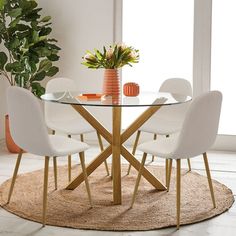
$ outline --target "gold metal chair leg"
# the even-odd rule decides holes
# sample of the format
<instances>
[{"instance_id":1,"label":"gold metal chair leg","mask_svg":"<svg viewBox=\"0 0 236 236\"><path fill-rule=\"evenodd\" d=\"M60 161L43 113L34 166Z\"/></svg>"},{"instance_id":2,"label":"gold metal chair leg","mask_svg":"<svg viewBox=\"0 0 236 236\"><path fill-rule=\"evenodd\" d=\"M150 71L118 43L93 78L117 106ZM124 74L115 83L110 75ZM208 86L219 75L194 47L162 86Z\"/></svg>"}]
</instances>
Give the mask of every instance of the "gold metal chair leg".
<instances>
[{"instance_id":1,"label":"gold metal chair leg","mask_svg":"<svg viewBox=\"0 0 236 236\"><path fill-rule=\"evenodd\" d=\"M68 155L68 180L70 183L71 179L71 174L72 162L71 155Z\"/></svg>"},{"instance_id":2,"label":"gold metal chair leg","mask_svg":"<svg viewBox=\"0 0 236 236\"><path fill-rule=\"evenodd\" d=\"M206 171L208 180L209 188L210 188L211 196L213 204L213 207L216 208L216 204L215 199L213 186L210 172L209 167L207 155L206 153L203 153L203 157Z\"/></svg>"},{"instance_id":3,"label":"gold metal chair leg","mask_svg":"<svg viewBox=\"0 0 236 236\"><path fill-rule=\"evenodd\" d=\"M134 156L137 148L137 147L141 132L142 131L138 130L137 133L134 144L132 152L132 153ZM131 164L129 164L128 171L127 170L127 175L129 175L131 168Z\"/></svg>"},{"instance_id":4,"label":"gold metal chair leg","mask_svg":"<svg viewBox=\"0 0 236 236\"><path fill-rule=\"evenodd\" d=\"M48 183L48 177L49 161L49 157L47 156L46 155L45 160L44 174L44 178L43 195L43 214L42 221L43 227L45 226L46 222L46 217L47 203L47 199Z\"/></svg>"},{"instance_id":5,"label":"gold metal chair leg","mask_svg":"<svg viewBox=\"0 0 236 236\"><path fill-rule=\"evenodd\" d=\"M154 135L153 139L156 140L157 138L157 134L154 134ZM154 160L154 155L152 155L152 163Z\"/></svg>"},{"instance_id":6,"label":"gold metal chair leg","mask_svg":"<svg viewBox=\"0 0 236 236\"><path fill-rule=\"evenodd\" d=\"M168 180L167 187L167 191L169 191L171 178L172 166L172 161L174 160L170 159L169 161L168 174Z\"/></svg>"},{"instance_id":7,"label":"gold metal chair leg","mask_svg":"<svg viewBox=\"0 0 236 236\"><path fill-rule=\"evenodd\" d=\"M53 162L54 176L55 189L57 189L57 158L55 155L53 158Z\"/></svg>"},{"instance_id":8,"label":"gold metal chair leg","mask_svg":"<svg viewBox=\"0 0 236 236\"><path fill-rule=\"evenodd\" d=\"M89 201L92 208L92 202L90 189L88 180L87 173L86 169L85 164L84 152L80 152L79 154L81 163L82 170L84 175L84 178L85 182L88 195Z\"/></svg>"},{"instance_id":9,"label":"gold metal chair leg","mask_svg":"<svg viewBox=\"0 0 236 236\"><path fill-rule=\"evenodd\" d=\"M137 194L138 188L141 178L142 174L142 170L144 166L146 160L147 154L148 153L144 153L143 156L140 168L139 170L138 177L137 177L135 186L134 191L132 198L131 207L132 208Z\"/></svg>"},{"instance_id":10,"label":"gold metal chair leg","mask_svg":"<svg viewBox=\"0 0 236 236\"><path fill-rule=\"evenodd\" d=\"M19 152L15 166L15 167L12 179L10 188L8 196L7 205L10 201L13 190L17 175L19 167L23 153L23 150L19 150L21 151Z\"/></svg>"},{"instance_id":11,"label":"gold metal chair leg","mask_svg":"<svg viewBox=\"0 0 236 236\"><path fill-rule=\"evenodd\" d=\"M181 159L177 159L176 161L177 163L176 184L176 202L177 218L177 229L179 229L180 225L180 206L181 190Z\"/></svg>"},{"instance_id":12,"label":"gold metal chair leg","mask_svg":"<svg viewBox=\"0 0 236 236\"><path fill-rule=\"evenodd\" d=\"M191 163L189 158L187 159L189 171L191 171Z\"/></svg>"},{"instance_id":13,"label":"gold metal chair leg","mask_svg":"<svg viewBox=\"0 0 236 236\"><path fill-rule=\"evenodd\" d=\"M106 160L105 159L104 163L107 174L108 177L110 175L109 170L109 168Z\"/></svg>"},{"instance_id":14,"label":"gold metal chair leg","mask_svg":"<svg viewBox=\"0 0 236 236\"><path fill-rule=\"evenodd\" d=\"M113 179L113 161L111 161L111 179ZM113 159L113 158L112 157L112 159Z\"/></svg>"},{"instance_id":15,"label":"gold metal chair leg","mask_svg":"<svg viewBox=\"0 0 236 236\"><path fill-rule=\"evenodd\" d=\"M71 155L68 155L68 181L71 182L71 175L72 161ZM71 138L71 135L68 135L68 138Z\"/></svg>"},{"instance_id":16,"label":"gold metal chair leg","mask_svg":"<svg viewBox=\"0 0 236 236\"><path fill-rule=\"evenodd\" d=\"M101 136L97 131L98 143L99 141L100 150L103 151L104 149ZM110 175L108 165L106 159L104 162L106 170L108 177Z\"/></svg>"},{"instance_id":17,"label":"gold metal chair leg","mask_svg":"<svg viewBox=\"0 0 236 236\"><path fill-rule=\"evenodd\" d=\"M167 158L165 161L165 179L166 187L168 184L168 180L169 166L169 161Z\"/></svg>"},{"instance_id":18,"label":"gold metal chair leg","mask_svg":"<svg viewBox=\"0 0 236 236\"><path fill-rule=\"evenodd\" d=\"M80 134L80 138L81 142L84 142L84 138L83 134Z\"/></svg>"}]
</instances>

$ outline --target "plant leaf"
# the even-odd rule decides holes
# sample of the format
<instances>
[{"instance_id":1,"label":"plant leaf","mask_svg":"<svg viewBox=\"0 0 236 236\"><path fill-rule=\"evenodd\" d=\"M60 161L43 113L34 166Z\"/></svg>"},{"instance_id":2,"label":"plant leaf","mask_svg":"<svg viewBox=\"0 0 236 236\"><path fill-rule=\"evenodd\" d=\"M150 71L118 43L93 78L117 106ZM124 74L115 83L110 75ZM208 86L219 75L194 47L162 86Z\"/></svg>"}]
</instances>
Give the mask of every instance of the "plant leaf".
<instances>
[{"instance_id":1,"label":"plant leaf","mask_svg":"<svg viewBox=\"0 0 236 236\"><path fill-rule=\"evenodd\" d=\"M42 18L39 22L47 22L51 20L51 16L46 16Z\"/></svg>"},{"instance_id":2,"label":"plant leaf","mask_svg":"<svg viewBox=\"0 0 236 236\"><path fill-rule=\"evenodd\" d=\"M40 96L44 94L45 93L45 89L44 86L43 88L41 84L37 82L33 82L31 85L32 91L32 93L36 95L36 96L40 98Z\"/></svg>"},{"instance_id":3,"label":"plant leaf","mask_svg":"<svg viewBox=\"0 0 236 236\"><path fill-rule=\"evenodd\" d=\"M39 65L39 71L44 71L42 70L46 71L49 70L52 66L52 62L50 60L46 59L45 59L41 61Z\"/></svg>"},{"instance_id":4,"label":"plant leaf","mask_svg":"<svg viewBox=\"0 0 236 236\"><path fill-rule=\"evenodd\" d=\"M46 57L51 61L58 61L60 57L59 56L55 54L52 54L49 56Z\"/></svg>"},{"instance_id":5,"label":"plant leaf","mask_svg":"<svg viewBox=\"0 0 236 236\"><path fill-rule=\"evenodd\" d=\"M44 71L39 71L41 72L36 73L32 80L35 81L41 81L45 78L46 74L46 72Z\"/></svg>"},{"instance_id":6,"label":"plant leaf","mask_svg":"<svg viewBox=\"0 0 236 236\"><path fill-rule=\"evenodd\" d=\"M46 74L47 76L51 77L55 75L59 70L59 68L55 66L52 66L48 71Z\"/></svg>"},{"instance_id":7,"label":"plant leaf","mask_svg":"<svg viewBox=\"0 0 236 236\"><path fill-rule=\"evenodd\" d=\"M11 9L13 10L9 11L8 15L11 17L15 18L22 14L22 9L20 8L14 8L16 9Z\"/></svg>"},{"instance_id":8,"label":"plant leaf","mask_svg":"<svg viewBox=\"0 0 236 236\"><path fill-rule=\"evenodd\" d=\"M3 70L6 63L8 59L6 54L4 52L0 52L0 69L2 69Z\"/></svg>"},{"instance_id":9,"label":"plant leaf","mask_svg":"<svg viewBox=\"0 0 236 236\"><path fill-rule=\"evenodd\" d=\"M7 2L6 0L0 0L0 11L3 10L4 7Z\"/></svg>"},{"instance_id":10,"label":"plant leaf","mask_svg":"<svg viewBox=\"0 0 236 236\"><path fill-rule=\"evenodd\" d=\"M34 43L38 42L39 38L39 34L35 29L32 34L32 38Z\"/></svg>"},{"instance_id":11,"label":"plant leaf","mask_svg":"<svg viewBox=\"0 0 236 236\"><path fill-rule=\"evenodd\" d=\"M13 65L11 63L7 63L5 67L5 69L7 72L11 72L12 68L11 66Z\"/></svg>"},{"instance_id":12,"label":"plant leaf","mask_svg":"<svg viewBox=\"0 0 236 236\"><path fill-rule=\"evenodd\" d=\"M17 18L13 20L9 25L11 27L15 27L20 20L20 18Z\"/></svg>"}]
</instances>

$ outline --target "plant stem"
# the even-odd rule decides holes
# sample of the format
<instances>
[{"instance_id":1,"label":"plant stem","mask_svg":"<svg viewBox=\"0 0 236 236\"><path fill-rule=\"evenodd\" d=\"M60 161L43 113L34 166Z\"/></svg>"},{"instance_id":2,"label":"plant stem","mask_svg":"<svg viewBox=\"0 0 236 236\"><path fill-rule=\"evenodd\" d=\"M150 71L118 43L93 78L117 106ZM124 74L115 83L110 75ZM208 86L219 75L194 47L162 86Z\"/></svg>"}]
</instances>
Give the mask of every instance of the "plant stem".
<instances>
[{"instance_id":1,"label":"plant stem","mask_svg":"<svg viewBox=\"0 0 236 236\"><path fill-rule=\"evenodd\" d=\"M11 84L14 85L16 84L14 82L16 81L13 80L12 73L10 73ZM8 50L10 61L11 64L13 60L11 53L10 52L10 50Z\"/></svg>"}]
</instances>

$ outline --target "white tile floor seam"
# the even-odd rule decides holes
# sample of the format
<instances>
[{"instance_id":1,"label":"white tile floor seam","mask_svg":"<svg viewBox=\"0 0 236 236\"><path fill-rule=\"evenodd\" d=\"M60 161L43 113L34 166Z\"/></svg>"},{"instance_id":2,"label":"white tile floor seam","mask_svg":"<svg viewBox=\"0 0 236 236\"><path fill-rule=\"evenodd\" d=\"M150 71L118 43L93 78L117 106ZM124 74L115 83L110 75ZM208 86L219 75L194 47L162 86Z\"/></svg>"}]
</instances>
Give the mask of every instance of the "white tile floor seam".
<instances>
[{"instance_id":1,"label":"white tile floor seam","mask_svg":"<svg viewBox=\"0 0 236 236\"><path fill-rule=\"evenodd\" d=\"M230 210L214 218L203 222L181 227L179 231L176 231L175 227L159 230L132 232L115 232L105 231L83 230L49 226L42 228L41 224L25 220L0 208L0 236L63 236L73 236L77 235L84 236L105 236L109 235L114 236L168 236L172 235L175 236L179 235L184 236L200 236L219 236L217 235L231 236L236 235L236 203ZM236 153L216 152L209 152L209 161L212 177L232 189L235 196L236 194ZM7 153L5 147L0 139L0 184L12 176L16 158L16 155ZM19 172L19 173L23 173L43 168L44 161L43 157L32 156L31 154L26 153L23 157ZM200 157L191 159L191 161L193 170L205 175L203 163ZM86 152L86 161L89 162L99 151L98 147L93 146ZM164 165L164 161L159 158L155 158L153 165ZM58 159L58 164L63 165L67 164L67 159L62 157ZM79 160L78 156L73 156L73 164L78 164ZM183 160L183 168L187 168L187 162ZM138 159L141 159L141 153L137 153ZM107 160L110 164L111 159ZM152 157L148 157L150 161ZM127 163L124 159L123 163Z\"/></svg>"}]
</instances>

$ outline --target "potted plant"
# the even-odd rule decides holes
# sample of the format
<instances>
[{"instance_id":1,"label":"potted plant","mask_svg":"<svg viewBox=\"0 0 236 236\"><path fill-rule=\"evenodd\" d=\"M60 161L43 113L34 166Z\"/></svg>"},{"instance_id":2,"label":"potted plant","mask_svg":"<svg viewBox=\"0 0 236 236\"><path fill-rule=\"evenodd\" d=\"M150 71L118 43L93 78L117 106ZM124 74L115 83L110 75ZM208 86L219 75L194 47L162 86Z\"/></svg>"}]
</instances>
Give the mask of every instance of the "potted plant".
<instances>
[{"instance_id":1,"label":"potted plant","mask_svg":"<svg viewBox=\"0 0 236 236\"><path fill-rule=\"evenodd\" d=\"M96 69L103 68L105 69L104 73L103 88L103 95L111 95L116 96L120 94L120 83L118 73L118 69L126 65L132 66L132 63L138 63L139 59L139 51L133 48L134 47L127 46L123 44L115 44L107 48L103 46L103 52L96 49L92 52L87 50L86 54L83 58L82 64L92 69Z\"/></svg>"},{"instance_id":2,"label":"potted plant","mask_svg":"<svg viewBox=\"0 0 236 236\"><path fill-rule=\"evenodd\" d=\"M41 81L47 77L52 77L59 71L58 67L54 66L52 62L59 60L58 52L60 49L55 43L58 41L49 37L52 30L50 21L51 17L49 16L41 17L40 12L43 8L38 8L38 3L34 0L0 0L0 42L2 47L2 51L0 51L0 77L7 80L11 86L19 86L28 89L39 98L45 91L44 87L41 85ZM18 152L17 146L15 146L9 131L8 117L6 115L6 140L9 150L13 152Z\"/></svg>"}]
</instances>

